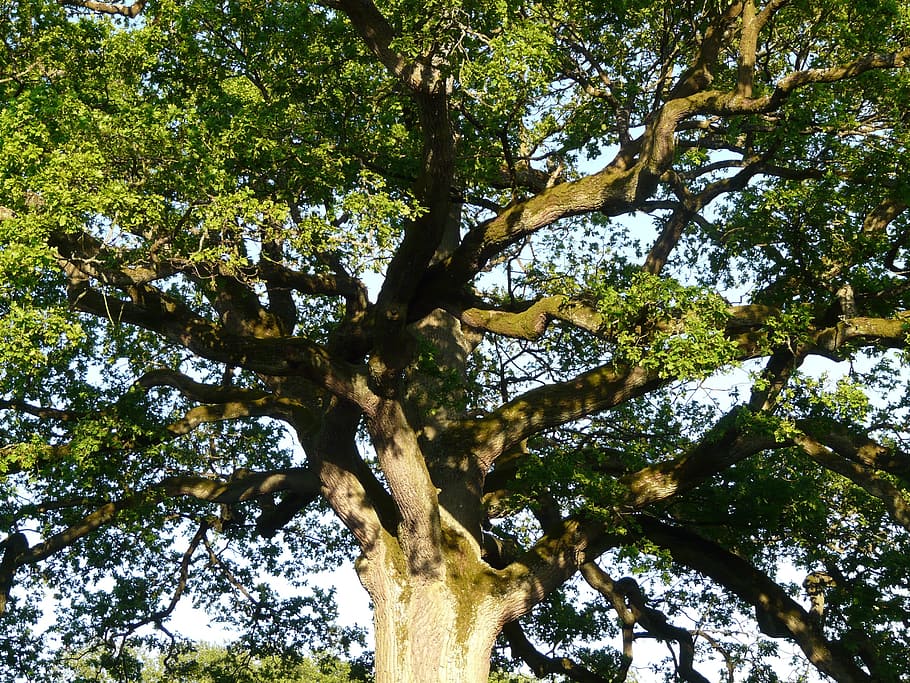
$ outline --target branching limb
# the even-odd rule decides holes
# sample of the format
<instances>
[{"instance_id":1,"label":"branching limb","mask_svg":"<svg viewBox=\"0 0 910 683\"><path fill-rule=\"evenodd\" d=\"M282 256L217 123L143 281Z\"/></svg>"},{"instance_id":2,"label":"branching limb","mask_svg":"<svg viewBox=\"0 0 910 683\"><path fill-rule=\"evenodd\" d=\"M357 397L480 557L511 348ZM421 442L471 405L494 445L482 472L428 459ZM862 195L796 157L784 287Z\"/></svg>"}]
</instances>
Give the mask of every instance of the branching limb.
<instances>
[{"instance_id":1,"label":"branching limb","mask_svg":"<svg viewBox=\"0 0 910 683\"><path fill-rule=\"evenodd\" d=\"M204 521L199 526L181 558L177 585L167 606L145 617L125 626L127 635L148 624L159 624L166 619L173 613L184 593L188 584L190 566L192 558L199 546L203 541L209 528L209 523Z\"/></svg>"},{"instance_id":2,"label":"branching limb","mask_svg":"<svg viewBox=\"0 0 910 683\"><path fill-rule=\"evenodd\" d=\"M411 89L418 92L430 92L436 89L444 78L440 71L428 64L410 60L392 47L392 42L395 36L392 27L371 0L324 0L320 4L341 11L347 16L369 49L387 69Z\"/></svg>"},{"instance_id":3,"label":"branching limb","mask_svg":"<svg viewBox=\"0 0 910 683\"><path fill-rule=\"evenodd\" d=\"M742 460L768 449L781 446L771 434L755 433L737 423L747 415L742 409L736 408L725 416L704 436L700 442L679 458L650 465L622 478L621 482L629 489L625 503L629 509L642 509L656 502L668 499L693 488L715 474Z\"/></svg>"},{"instance_id":4,"label":"branching limb","mask_svg":"<svg viewBox=\"0 0 910 683\"><path fill-rule=\"evenodd\" d=\"M910 46L890 53L865 55L847 63L832 67L811 69L793 72L777 83L776 93L769 96L771 99L785 95L803 86L816 83L829 83L849 79L871 70L901 68L905 66L910 58Z\"/></svg>"},{"instance_id":5,"label":"branching limb","mask_svg":"<svg viewBox=\"0 0 910 683\"><path fill-rule=\"evenodd\" d=\"M771 94L758 98L746 97L737 93L702 89L710 80L710 70L698 66L675 87L671 99L654 115L641 138L631 143L638 154L637 162L630 167L628 150L622 151L612 163L599 172L575 181L559 184L510 207L491 220L471 230L453 255L428 274L423 296L433 299L466 283L495 256L511 245L560 219L596 211L616 215L635 208L636 202L651 194L659 179L672 162L675 146L674 134L681 121L696 114L733 115L774 111L794 91L811 83L832 82L855 77L869 70L902 67L910 56L910 47L887 55L868 55L836 67L793 72L779 81ZM721 24L734 20L741 13L742 3L733 3ZM722 30L715 39L722 42ZM715 50L705 48L709 57Z\"/></svg>"},{"instance_id":6,"label":"branching limb","mask_svg":"<svg viewBox=\"0 0 910 683\"><path fill-rule=\"evenodd\" d=\"M874 470L883 471L901 478L910 483L910 454L889 446L885 446L864 435L856 435L838 423L826 421L801 420L797 422L797 427L844 458Z\"/></svg>"},{"instance_id":7,"label":"branching limb","mask_svg":"<svg viewBox=\"0 0 910 683\"><path fill-rule=\"evenodd\" d=\"M868 493L882 501L890 516L910 532L910 504L898 488L885 479L868 470L860 464L844 459L818 441L805 434L798 434L793 437L794 442L812 459L826 468L843 476L862 488Z\"/></svg>"},{"instance_id":8,"label":"branching limb","mask_svg":"<svg viewBox=\"0 0 910 683\"><path fill-rule=\"evenodd\" d=\"M173 262L164 262L140 256L128 249L110 246L99 239L83 231L77 232L57 231L50 236L49 245L58 250L61 266L77 270L84 276L90 277L100 282L123 289L137 285L144 285L172 275L180 270Z\"/></svg>"},{"instance_id":9,"label":"branching limb","mask_svg":"<svg viewBox=\"0 0 910 683\"><path fill-rule=\"evenodd\" d=\"M685 629L672 625L664 614L658 610L649 606L637 582L628 576L616 582L593 561L581 566L582 574L588 583L610 601L625 624L624 615L628 614L648 632L659 640L672 640L678 642L680 650L679 673L683 680L692 683L708 683L707 679L694 669L694 641L691 633Z\"/></svg>"},{"instance_id":10,"label":"branching limb","mask_svg":"<svg viewBox=\"0 0 910 683\"><path fill-rule=\"evenodd\" d=\"M589 304L563 295L555 295L534 301L518 302L506 309L476 306L462 309L459 315L463 323L484 331L507 337L532 341L540 338L554 319L564 322L595 335L606 341L612 340L616 333L607 316ZM770 320L781 313L776 308L755 304L728 307L725 326L728 336L739 341L744 353L750 353L756 350L754 343L750 343L743 335L757 332ZM654 322L654 330L665 331L682 328L681 321L665 320Z\"/></svg>"},{"instance_id":11,"label":"branching limb","mask_svg":"<svg viewBox=\"0 0 910 683\"><path fill-rule=\"evenodd\" d=\"M375 319L379 339L387 340L376 349L376 357L388 368L384 374L391 375L402 368L407 359L400 358L400 348L408 318L407 310L418 291L419 282L433 259L452 249L459 238L461 203L452 202L455 166L455 138L448 96L451 89L451 78L433 65L431 57L408 58L393 49L394 29L371 0L332 0L328 4L346 15L370 50L388 70L408 88L418 109L422 141L421 168L413 189L414 195L425 211L406 226L404 236L386 270L385 278L377 298L378 314ZM451 247L443 248L445 242L452 242Z\"/></svg>"},{"instance_id":12,"label":"branching limb","mask_svg":"<svg viewBox=\"0 0 910 683\"><path fill-rule=\"evenodd\" d=\"M5 400L0 400L0 411L11 411L28 414L44 420L50 420L60 422L72 422L84 417L83 413L76 412L33 405L25 402Z\"/></svg>"},{"instance_id":13,"label":"branching limb","mask_svg":"<svg viewBox=\"0 0 910 683\"><path fill-rule=\"evenodd\" d=\"M166 478L142 491L102 504L75 524L29 547L25 536L20 533L11 534L4 543L5 547L3 558L0 562L0 606L5 606L16 568L37 563L71 546L84 537L115 521L120 513L176 497L190 497L209 502L227 504L250 500L287 490L314 500L320 490L318 480L312 472L304 467L267 472L243 472L226 482L191 475Z\"/></svg>"},{"instance_id":14,"label":"branching limb","mask_svg":"<svg viewBox=\"0 0 910 683\"><path fill-rule=\"evenodd\" d=\"M713 72L717 64L719 55L724 46L726 36L742 12L744 3L738 0L729 4L723 13L718 15L707 27L701 42L698 54L693 65L681 74L676 83L667 95L667 99L686 97L702 90L710 85L714 78Z\"/></svg>"},{"instance_id":15,"label":"branching limb","mask_svg":"<svg viewBox=\"0 0 910 683\"><path fill-rule=\"evenodd\" d=\"M132 324L160 334L170 342L188 349L207 359L273 376L302 376L320 386L349 399L369 410L375 403L375 398L367 385L366 373L352 365L334 358L326 349L303 338L275 339L229 334L216 324L197 315L183 304L148 286L136 286L132 291L131 301L111 297L89 286L85 278L76 277L71 283L70 294L72 304L80 310L119 323Z\"/></svg>"},{"instance_id":16,"label":"branching limb","mask_svg":"<svg viewBox=\"0 0 910 683\"><path fill-rule=\"evenodd\" d=\"M519 396L483 418L465 422L452 430L452 438L468 444L486 472L503 452L531 435L550 427L554 427L615 406L633 397L641 395L662 383L657 370L647 370L641 367L623 368L608 364L582 374L571 380L533 389Z\"/></svg>"},{"instance_id":17,"label":"branching limb","mask_svg":"<svg viewBox=\"0 0 910 683\"><path fill-rule=\"evenodd\" d=\"M212 385L198 382L179 372L168 368L159 368L145 373L137 380L136 384L146 390L156 387L167 386L178 390L183 396L192 401L203 403L222 403L260 400L268 396L267 392L260 390L254 390L221 385Z\"/></svg>"},{"instance_id":18,"label":"branching limb","mask_svg":"<svg viewBox=\"0 0 910 683\"><path fill-rule=\"evenodd\" d=\"M873 678L856 665L851 651L844 645L827 640L811 615L772 580L743 559L718 545L689 531L663 523L651 517L643 515L635 518L646 537L660 547L667 549L675 560L708 576L755 608L760 629L773 637L791 637L799 646L810 661L822 672L842 683L872 683Z\"/></svg>"},{"instance_id":19,"label":"branching limb","mask_svg":"<svg viewBox=\"0 0 910 683\"><path fill-rule=\"evenodd\" d=\"M508 311L478 308L469 308L462 311L460 317L463 323L482 330L506 337L534 340L538 338L545 332L550 320L560 320L595 334L604 333L607 322L603 315L593 307L558 294L521 305L524 310L516 311Z\"/></svg>"},{"instance_id":20,"label":"branching limb","mask_svg":"<svg viewBox=\"0 0 910 683\"><path fill-rule=\"evenodd\" d=\"M625 681L633 660L634 627L637 620L635 615L619 591L609 575L600 568L595 561L585 563L581 567L581 572L587 583L609 601L620 619L623 646L621 667L615 679L617 681Z\"/></svg>"},{"instance_id":21,"label":"branching limb","mask_svg":"<svg viewBox=\"0 0 910 683\"><path fill-rule=\"evenodd\" d=\"M910 60L910 47L890 53L882 54L868 54L846 63L832 67L811 69L792 72L777 82L772 92L762 97L756 98L743 97L734 92L706 91L695 94L683 100L674 100L666 105L682 111L678 115L685 116L696 113L726 116L741 114L755 114L766 113L776 110L794 91L812 84L837 82L854 78L868 71L877 70L903 68Z\"/></svg>"},{"instance_id":22,"label":"branching limb","mask_svg":"<svg viewBox=\"0 0 910 683\"><path fill-rule=\"evenodd\" d=\"M615 678L607 679L595 673L566 657L550 657L539 651L528 639L518 621L512 621L504 626L502 632L508 641L513 658L522 660L530 667L536 677L542 678L551 675L564 676L571 680L583 683L611 683L625 678Z\"/></svg>"},{"instance_id":23,"label":"branching limb","mask_svg":"<svg viewBox=\"0 0 910 683\"><path fill-rule=\"evenodd\" d=\"M503 605L503 619L505 623L515 620L527 613L551 591L559 586L571 576L584 564L603 554L609 548L627 541L622 536L608 533L606 520L599 518L586 518L582 516L574 516L565 519L554 525L528 550L523 553L499 573L505 598Z\"/></svg>"},{"instance_id":24,"label":"branching limb","mask_svg":"<svg viewBox=\"0 0 910 683\"><path fill-rule=\"evenodd\" d=\"M696 195L692 195L683 184L683 178L671 171L668 175L682 204L672 214L651 249L643 265L645 272L656 274L660 273L679 241L687 224L692 220L699 221L701 210L721 195L741 190L747 186L750 180L760 173L767 173L770 169L761 157L752 157L738 162L743 165L742 170L730 177L713 182Z\"/></svg>"},{"instance_id":25,"label":"branching limb","mask_svg":"<svg viewBox=\"0 0 910 683\"><path fill-rule=\"evenodd\" d=\"M331 398L333 405L323 416L321 429L311 434L297 432L306 451L311 468L318 474L322 494L343 523L350 529L366 556L376 547L384 530L395 534L399 516L394 502L386 489L360 455L355 438L361 419L361 412L353 405ZM276 510L276 521L290 510L280 511L281 505Z\"/></svg>"},{"instance_id":26,"label":"branching limb","mask_svg":"<svg viewBox=\"0 0 910 683\"><path fill-rule=\"evenodd\" d=\"M617 161L598 173L578 180L559 184L549 188L529 199L512 205L494 218L469 231L453 254L430 271L423 285L426 289L422 297L435 301L461 286L480 272L491 259L512 245L560 219L596 211L605 211L612 215L631 210L638 192L638 171L627 169L624 164Z\"/></svg>"},{"instance_id":27,"label":"branching limb","mask_svg":"<svg viewBox=\"0 0 910 683\"><path fill-rule=\"evenodd\" d=\"M175 476L163 479L149 491L160 497L189 497L213 503L237 503L284 491L291 491L315 499L319 494L319 480L310 469L298 467L265 472L244 472L238 473L228 481L224 482L209 478L190 475Z\"/></svg>"},{"instance_id":28,"label":"branching limb","mask_svg":"<svg viewBox=\"0 0 910 683\"><path fill-rule=\"evenodd\" d=\"M821 329L816 331L813 336L814 351L831 353L837 352L847 341L861 341L875 344L881 348L906 348L907 344L906 328L910 320L910 312L904 311L898 313L892 318L850 317L843 320L834 326Z\"/></svg>"},{"instance_id":29,"label":"branching limb","mask_svg":"<svg viewBox=\"0 0 910 683\"><path fill-rule=\"evenodd\" d=\"M369 302L366 288L360 280L340 270L329 273L305 273L288 268L278 263L270 261L262 266L264 280L272 287L290 289L305 295L340 296L345 298L349 309L349 314L366 310Z\"/></svg>"},{"instance_id":30,"label":"branching limb","mask_svg":"<svg viewBox=\"0 0 910 683\"><path fill-rule=\"evenodd\" d=\"M613 407L633 397L641 395L666 381L657 370L638 367L624 368L611 363L594 369L569 380L530 390L483 417L464 422L452 429L449 438L468 445L486 471L503 452L534 433ZM523 313L507 314L472 311L470 315L473 322L494 325L501 329L508 325L516 336L524 329L535 335L550 314L569 316L559 311L570 311L582 325L593 327L600 315L585 306L566 306L557 298L543 300L536 311L533 306ZM772 308L761 306L731 307L731 316L727 324L728 332L741 345L743 357L752 357L761 346L751 333L776 312Z\"/></svg>"}]
</instances>

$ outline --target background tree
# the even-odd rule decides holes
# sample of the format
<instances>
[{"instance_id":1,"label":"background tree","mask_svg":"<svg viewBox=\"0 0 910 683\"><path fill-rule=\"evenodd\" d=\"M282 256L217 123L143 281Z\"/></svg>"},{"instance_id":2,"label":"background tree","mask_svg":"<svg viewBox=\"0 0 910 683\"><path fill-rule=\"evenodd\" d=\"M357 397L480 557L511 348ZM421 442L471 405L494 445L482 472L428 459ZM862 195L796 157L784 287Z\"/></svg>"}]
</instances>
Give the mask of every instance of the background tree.
<instances>
[{"instance_id":1,"label":"background tree","mask_svg":"<svg viewBox=\"0 0 910 683\"><path fill-rule=\"evenodd\" d=\"M305 587L305 573L352 554L374 608L378 681L484 681L497 635L533 669L589 681L625 679L641 633L670 644L669 675L703 682L705 653L720 654L729 673L766 681L778 638L790 640L819 672L841 682L907 679L910 454L905 453L908 223L910 8L901 0L754 2L355 0L141 0L124 6L91 0L0 0L0 313L0 372L3 655L8 670L37 678L44 650L31 629L42 588L60 596L59 636L68 648L176 642L167 620L183 596L242 629L247 645L262 652L346 642L357 635L333 627L330 595ZM810 359L820 368L840 361L837 382L803 370ZM736 640L748 615L763 635L754 644ZM264 578L283 575L297 590L282 598ZM615 632L622 650L584 645Z\"/></svg>"},{"instance_id":2,"label":"background tree","mask_svg":"<svg viewBox=\"0 0 910 683\"><path fill-rule=\"evenodd\" d=\"M143 683L246 683L342 683L367 680L363 669L332 657L298 658L293 662L278 656L255 657L245 652L219 646L200 644L191 653L179 654L172 653L171 657L155 656L141 652L131 652L112 666L105 658L107 654L102 651L97 657L91 652L70 653L69 667L59 672L59 680L80 683L118 683L122 681L135 681Z\"/></svg>"}]
</instances>

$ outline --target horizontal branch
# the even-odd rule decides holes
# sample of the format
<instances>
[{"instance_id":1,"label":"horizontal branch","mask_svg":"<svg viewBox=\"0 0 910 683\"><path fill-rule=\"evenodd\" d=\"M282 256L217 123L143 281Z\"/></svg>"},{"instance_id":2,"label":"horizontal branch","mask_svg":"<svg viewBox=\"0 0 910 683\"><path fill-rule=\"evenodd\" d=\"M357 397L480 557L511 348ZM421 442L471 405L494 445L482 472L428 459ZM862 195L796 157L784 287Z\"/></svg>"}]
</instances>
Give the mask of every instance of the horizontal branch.
<instances>
[{"instance_id":1,"label":"horizontal branch","mask_svg":"<svg viewBox=\"0 0 910 683\"><path fill-rule=\"evenodd\" d=\"M558 295L543 298L520 305L524 310L508 311L473 307L463 310L460 315L461 322L469 326L506 337L533 340L537 339L545 332L550 320L562 320L594 334L605 331L606 321L605 317L593 307L565 296Z\"/></svg>"},{"instance_id":2,"label":"horizontal branch","mask_svg":"<svg viewBox=\"0 0 910 683\"><path fill-rule=\"evenodd\" d=\"M890 53L884 54L868 54L847 63L827 68L817 68L794 72L783 79L777 84L777 91L788 93L798 88L809 84L820 83L829 83L852 78L871 70L902 68L910 61L910 47Z\"/></svg>"},{"instance_id":3,"label":"horizontal branch","mask_svg":"<svg viewBox=\"0 0 910 683\"><path fill-rule=\"evenodd\" d=\"M182 418L167 426L167 430L173 434L179 436L187 434L202 424L239 419L249 417L293 417L295 429L304 430L316 424L317 418L299 401L268 396L258 400L242 402L236 401L219 404L200 406L190 409Z\"/></svg>"},{"instance_id":4,"label":"horizontal branch","mask_svg":"<svg viewBox=\"0 0 910 683\"><path fill-rule=\"evenodd\" d=\"M482 330L507 337L532 341L540 338L553 320L564 322L593 334L604 340L613 340L617 330L611 325L608 317L588 303L562 295L555 295L541 298L535 301L519 302L508 309L482 308L478 306L466 308L458 314L463 323ZM781 313L778 308L754 304L729 306L725 326L728 335L733 336L756 330ZM655 321L654 330L664 331L682 328L681 320Z\"/></svg>"},{"instance_id":5,"label":"horizontal branch","mask_svg":"<svg viewBox=\"0 0 910 683\"><path fill-rule=\"evenodd\" d=\"M346 299L351 308L361 311L366 309L368 305L368 294L366 288L360 280L345 273L339 272L306 273L288 268L278 263L269 262L262 266L263 278L271 287L284 287L306 295L340 296Z\"/></svg>"},{"instance_id":6,"label":"horizontal branch","mask_svg":"<svg viewBox=\"0 0 910 683\"><path fill-rule=\"evenodd\" d=\"M80 310L116 323L132 324L159 334L169 341L210 360L272 376L300 376L367 409L375 405L374 397L367 385L367 376L364 370L334 358L324 348L301 337L279 338L259 338L229 333L216 324L197 315L185 305L166 296L155 288L144 286L133 287L131 301L110 297L88 286L85 280L75 279L71 284L70 297L73 305Z\"/></svg>"},{"instance_id":7,"label":"horizontal branch","mask_svg":"<svg viewBox=\"0 0 910 683\"><path fill-rule=\"evenodd\" d=\"M83 413L76 412L39 406L20 401L0 400L0 411L10 411L28 414L43 419L61 422L71 422L84 417Z\"/></svg>"},{"instance_id":8,"label":"horizontal branch","mask_svg":"<svg viewBox=\"0 0 910 683\"><path fill-rule=\"evenodd\" d=\"M866 436L853 433L840 424L826 420L798 420L797 427L801 430L845 458L869 468L894 475L910 483L910 454L890 446L886 446Z\"/></svg>"},{"instance_id":9,"label":"horizontal branch","mask_svg":"<svg viewBox=\"0 0 910 683\"><path fill-rule=\"evenodd\" d=\"M182 395L190 400L207 404L191 408L179 419L167 426L167 431L176 436L187 434L201 424L250 417L271 417L281 419L289 419L298 431L305 430L317 420L311 406L301 400L273 395L262 390L200 383L174 370L163 368L145 373L135 384L146 389L161 386L168 386L178 389Z\"/></svg>"},{"instance_id":10,"label":"horizontal branch","mask_svg":"<svg viewBox=\"0 0 910 683\"><path fill-rule=\"evenodd\" d=\"M842 319L838 324L815 331L813 335L813 342L816 349L826 352L836 352L848 341L858 341L873 343L880 347L893 348L906 348L910 329L910 311L901 311L891 318L853 317Z\"/></svg>"},{"instance_id":11,"label":"horizontal branch","mask_svg":"<svg viewBox=\"0 0 910 683\"><path fill-rule=\"evenodd\" d=\"M146 0L136 0L130 5L102 2L95 0L58 0L61 5L86 9L97 13L123 16L129 18L134 18L142 12L146 4Z\"/></svg>"},{"instance_id":12,"label":"horizontal branch","mask_svg":"<svg viewBox=\"0 0 910 683\"><path fill-rule=\"evenodd\" d=\"M709 91L699 92L681 100L673 100L666 105L687 109L687 114L739 115L767 113L775 110L795 91L808 85L820 83L830 83L854 78L868 71L901 68L905 66L910 58L910 48L906 48L887 54L868 54L847 63L828 68L811 69L793 72L778 81L772 92L764 97L754 98L744 96L735 92Z\"/></svg>"},{"instance_id":13,"label":"horizontal branch","mask_svg":"<svg viewBox=\"0 0 910 683\"><path fill-rule=\"evenodd\" d=\"M11 534L3 544L5 549L0 565L0 608L5 606L16 568L39 562L74 544L81 539L116 520L122 512L176 497L190 497L212 503L236 503L288 490L313 501L320 492L319 479L307 468L290 468L268 472L240 472L227 482L189 475L169 477L141 491L101 505L71 526L30 547L22 534Z\"/></svg>"},{"instance_id":14,"label":"horizontal branch","mask_svg":"<svg viewBox=\"0 0 910 683\"><path fill-rule=\"evenodd\" d=\"M179 372L168 368L159 368L145 373L135 383L145 389L165 386L176 389L186 398L193 401L203 403L224 403L234 401L253 401L267 397L267 392L260 390L254 390L230 386L212 385L198 382Z\"/></svg>"},{"instance_id":15,"label":"horizontal branch","mask_svg":"<svg viewBox=\"0 0 910 683\"><path fill-rule=\"evenodd\" d=\"M172 497L184 496L215 503L236 503L283 491L294 491L295 493L316 496L319 492L320 483L318 478L309 468L298 467L266 472L240 472L226 482L204 477L189 475L176 476L163 479L151 489Z\"/></svg>"},{"instance_id":16,"label":"horizontal branch","mask_svg":"<svg viewBox=\"0 0 910 683\"><path fill-rule=\"evenodd\" d=\"M137 255L132 250L108 245L101 240L85 232L70 232L61 230L50 234L49 245L58 250L62 261L83 273L101 282L122 288L145 284L173 275L180 270L173 263L167 262L153 261Z\"/></svg>"}]
</instances>

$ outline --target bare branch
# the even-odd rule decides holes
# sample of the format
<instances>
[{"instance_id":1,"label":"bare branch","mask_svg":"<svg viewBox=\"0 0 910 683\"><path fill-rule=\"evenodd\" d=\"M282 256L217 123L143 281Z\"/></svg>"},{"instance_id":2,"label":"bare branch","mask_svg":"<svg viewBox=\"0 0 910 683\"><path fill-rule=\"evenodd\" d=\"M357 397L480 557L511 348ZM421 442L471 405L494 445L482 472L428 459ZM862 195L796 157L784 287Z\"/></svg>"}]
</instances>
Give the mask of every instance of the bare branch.
<instances>
[{"instance_id":1,"label":"bare branch","mask_svg":"<svg viewBox=\"0 0 910 683\"><path fill-rule=\"evenodd\" d=\"M197 315L182 303L147 285L132 287L132 300L128 301L108 296L90 287L85 279L71 275L70 297L73 305L82 311L120 323L129 323L159 333L170 342L186 348L205 358L234 367L241 367L272 376L301 376L370 410L375 406L375 398L367 385L367 372L335 358L324 348L300 337L277 339L255 337L255 330L248 336L228 333L216 324Z\"/></svg>"},{"instance_id":2,"label":"bare branch","mask_svg":"<svg viewBox=\"0 0 910 683\"><path fill-rule=\"evenodd\" d=\"M221 403L258 400L267 397L267 392L236 387L219 385L211 385L198 382L179 372L166 368L159 368L145 373L136 381L137 385L145 389L163 386L175 388L185 397L193 401L204 403Z\"/></svg>"},{"instance_id":3,"label":"bare branch","mask_svg":"<svg viewBox=\"0 0 910 683\"><path fill-rule=\"evenodd\" d=\"M201 543L202 543L209 528L209 523L204 521L200 525L182 556L179 568L178 581L168 605L124 627L127 632L132 632L148 624L157 623L166 619L173 613L184 593L188 584L190 564L193 556Z\"/></svg>"},{"instance_id":4,"label":"bare branch","mask_svg":"<svg viewBox=\"0 0 910 683\"><path fill-rule=\"evenodd\" d=\"M170 477L163 479L150 490L162 493L170 497L190 497L214 503L235 503L253 499L283 491L290 491L315 498L318 494L320 485L317 477L310 469L300 467L264 472L238 472L227 482L204 477L188 475Z\"/></svg>"},{"instance_id":5,"label":"bare branch","mask_svg":"<svg viewBox=\"0 0 910 683\"><path fill-rule=\"evenodd\" d=\"M692 683L708 683L708 680L694 669L694 660L695 650L693 636L688 630L672 625L663 613L649 606L637 581L630 577L625 577L616 582L593 561L581 566L582 574L588 583L610 601L621 617L628 614L650 634L662 640L672 640L678 642L680 649L679 674L683 680Z\"/></svg>"},{"instance_id":6,"label":"bare branch","mask_svg":"<svg viewBox=\"0 0 910 683\"><path fill-rule=\"evenodd\" d=\"M130 5L126 5L106 2L102 2L95 0L58 0L61 5L82 8L95 12L103 14L118 15L130 18L134 18L142 12L146 4L146 0L136 0Z\"/></svg>"},{"instance_id":7,"label":"bare branch","mask_svg":"<svg viewBox=\"0 0 910 683\"><path fill-rule=\"evenodd\" d=\"M612 679L604 678L566 657L550 657L539 651L528 639L518 621L512 621L504 626L502 633L508 641L513 658L522 660L530 667L535 676L542 678L549 675L565 676L569 679L583 683L611 683Z\"/></svg>"},{"instance_id":8,"label":"bare branch","mask_svg":"<svg viewBox=\"0 0 910 683\"><path fill-rule=\"evenodd\" d=\"M42 407L18 401L0 400L0 411L7 410L29 414L42 419L52 420L60 422L71 422L84 417L83 413L51 408Z\"/></svg>"},{"instance_id":9,"label":"bare branch","mask_svg":"<svg viewBox=\"0 0 910 683\"><path fill-rule=\"evenodd\" d=\"M842 425L828 421L799 420L797 424L798 428L819 441L840 455L867 468L887 472L910 482L910 455L893 447L887 447L866 436L860 436L850 432Z\"/></svg>"}]
</instances>

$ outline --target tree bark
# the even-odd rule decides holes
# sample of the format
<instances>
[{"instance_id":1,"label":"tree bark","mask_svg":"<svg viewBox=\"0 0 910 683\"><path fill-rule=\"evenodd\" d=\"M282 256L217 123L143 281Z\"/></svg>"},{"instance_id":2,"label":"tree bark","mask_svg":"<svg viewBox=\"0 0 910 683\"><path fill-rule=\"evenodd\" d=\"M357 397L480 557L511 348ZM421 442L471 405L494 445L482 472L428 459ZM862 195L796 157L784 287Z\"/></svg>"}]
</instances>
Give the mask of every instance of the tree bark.
<instances>
[{"instance_id":1,"label":"tree bark","mask_svg":"<svg viewBox=\"0 0 910 683\"><path fill-rule=\"evenodd\" d=\"M492 646L503 624L502 598L498 597L496 572L473 554L472 547L465 539L451 537L445 555L445 571L442 576L431 571L429 576L417 575L407 561L395 538L386 534L369 555L362 556L357 564L357 571L374 604L376 683L484 683L488 678Z\"/></svg>"}]
</instances>

